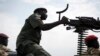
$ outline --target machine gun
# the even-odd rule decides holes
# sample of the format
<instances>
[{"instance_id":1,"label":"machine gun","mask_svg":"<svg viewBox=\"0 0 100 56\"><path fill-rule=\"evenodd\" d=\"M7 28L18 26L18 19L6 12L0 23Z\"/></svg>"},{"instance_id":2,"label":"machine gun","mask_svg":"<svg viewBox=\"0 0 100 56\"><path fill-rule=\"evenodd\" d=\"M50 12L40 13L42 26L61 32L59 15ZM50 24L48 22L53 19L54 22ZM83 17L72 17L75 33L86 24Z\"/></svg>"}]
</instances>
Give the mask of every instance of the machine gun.
<instances>
[{"instance_id":1,"label":"machine gun","mask_svg":"<svg viewBox=\"0 0 100 56\"><path fill-rule=\"evenodd\" d=\"M100 28L100 21L98 17L97 20L95 18L91 17L76 17L77 19L76 20L70 19L67 25L69 25L67 28L67 30L73 29L77 29L73 32L81 33L79 32L84 32L86 30L92 30L94 32L100 32L100 31L96 31L94 30L99 30Z\"/></svg>"},{"instance_id":2,"label":"machine gun","mask_svg":"<svg viewBox=\"0 0 100 56\"><path fill-rule=\"evenodd\" d=\"M100 32L100 31L98 31L100 28L100 22L99 18L96 19L92 17L80 16L82 17L75 17L78 19L68 19L68 23L67 23L63 26L68 25L66 29L68 30L75 29L74 33L75 32L79 34L78 41L77 55L74 56L81 56L84 51L84 48L86 48L86 46L84 42L84 38L85 38L87 34L88 36L88 32L85 31L87 30L92 30L94 32ZM67 6L64 10L55 12L58 14L59 14L59 19L60 21L61 13L64 13L66 10L67 12L67 10L69 6L67 3Z\"/></svg>"}]
</instances>

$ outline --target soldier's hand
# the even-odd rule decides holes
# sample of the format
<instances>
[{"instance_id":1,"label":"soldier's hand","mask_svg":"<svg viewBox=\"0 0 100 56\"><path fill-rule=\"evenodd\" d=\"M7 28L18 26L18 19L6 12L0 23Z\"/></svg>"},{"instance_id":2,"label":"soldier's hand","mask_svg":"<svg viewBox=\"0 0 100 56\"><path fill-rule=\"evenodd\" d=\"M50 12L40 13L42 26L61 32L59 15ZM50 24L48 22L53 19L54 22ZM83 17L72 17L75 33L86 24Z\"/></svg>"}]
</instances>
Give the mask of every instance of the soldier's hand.
<instances>
[{"instance_id":1,"label":"soldier's hand","mask_svg":"<svg viewBox=\"0 0 100 56\"><path fill-rule=\"evenodd\" d=\"M66 25L67 23L68 25L68 18L64 16L63 16L61 20L60 20L62 24Z\"/></svg>"}]
</instances>

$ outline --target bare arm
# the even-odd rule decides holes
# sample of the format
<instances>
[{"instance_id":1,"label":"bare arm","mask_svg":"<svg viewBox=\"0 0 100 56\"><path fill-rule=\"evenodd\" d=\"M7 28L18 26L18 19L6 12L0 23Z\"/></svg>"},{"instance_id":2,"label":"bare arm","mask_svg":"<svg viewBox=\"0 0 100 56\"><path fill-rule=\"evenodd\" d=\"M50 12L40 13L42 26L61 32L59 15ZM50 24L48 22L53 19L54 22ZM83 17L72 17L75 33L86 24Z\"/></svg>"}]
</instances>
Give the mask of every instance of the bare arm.
<instances>
[{"instance_id":1,"label":"bare arm","mask_svg":"<svg viewBox=\"0 0 100 56\"><path fill-rule=\"evenodd\" d=\"M68 22L68 18L64 17L61 17L63 18L59 21L57 21L55 22L42 25L42 30L44 31L52 29L52 28L57 26L61 24L67 24Z\"/></svg>"},{"instance_id":2,"label":"bare arm","mask_svg":"<svg viewBox=\"0 0 100 56\"><path fill-rule=\"evenodd\" d=\"M61 24L61 22L59 21L57 21L55 22L42 25L42 30L44 31L52 29L52 28L57 26Z\"/></svg>"}]
</instances>

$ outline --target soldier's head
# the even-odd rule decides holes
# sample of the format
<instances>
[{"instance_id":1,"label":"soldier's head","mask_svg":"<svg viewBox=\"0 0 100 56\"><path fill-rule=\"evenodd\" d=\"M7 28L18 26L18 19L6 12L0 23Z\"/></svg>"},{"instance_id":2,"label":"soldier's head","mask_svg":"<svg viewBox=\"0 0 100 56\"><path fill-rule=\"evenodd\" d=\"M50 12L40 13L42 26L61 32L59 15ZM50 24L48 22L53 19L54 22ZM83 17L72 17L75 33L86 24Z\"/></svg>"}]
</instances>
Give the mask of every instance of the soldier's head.
<instances>
[{"instance_id":1,"label":"soldier's head","mask_svg":"<svg viewBox=\"0 0 100 56\"><path fill-rule=\"evenodd\" d=\"M8 36L2 33L0 33L0 44L4 45L5 46L9 45L8 44Z\"/></svg>"},{"instance_id":2,"label":"soldier's head","mask_svg":"<svg viewBox=\"0 0 100 56\"><path fill-rule=\"evenodd\" d=\"M37 14L41 15L41 19L44 20L46 20L47 16L47 9L45 8L36 8L34 11L34 13L39 13Z\"/></svg>"},{"instance_id":3,"label":"soldier's head","mask_svg":"<svg viewBox=\"0 0 100 56\"><path fill-rule=\"evenodd\" d=\"M85 43L87 46L88 47L99 48L99 44L98 39L95 35L90 35L85 38Z\"/></svg>"}]
</instances>

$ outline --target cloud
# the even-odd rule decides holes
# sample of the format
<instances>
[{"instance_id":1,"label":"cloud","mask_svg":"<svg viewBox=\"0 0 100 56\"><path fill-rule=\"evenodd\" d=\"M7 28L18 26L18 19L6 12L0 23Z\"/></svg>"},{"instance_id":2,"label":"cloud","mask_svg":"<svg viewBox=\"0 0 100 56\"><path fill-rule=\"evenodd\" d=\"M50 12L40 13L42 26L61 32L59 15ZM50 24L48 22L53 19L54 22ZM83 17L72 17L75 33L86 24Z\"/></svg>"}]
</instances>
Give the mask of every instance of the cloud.
<instances>
[{"instance_id":1,"label":"cloud","mask_svg":"<svg viewBox=\"0 0 100 56\"><path fill-rule=\"evenodd\" d=\"M18 22L18 18L9 14L5 13L0 13L0 32L7 34L9 37L9 42L8 47L14 50L15 48L15 46L16 38L20 30L21 26ZM12 46L13 46L13 47L12 48Z\"/></svg>"},{"instance_id":2,"label":"cloud","mask_svg":"<svg viewBox=\"0 0 100 56\"><path fill-rule=\"evenodd\" d=\"M65 14L63 14L68 16L66 17L75 18L77 16L84 16L97 17L100 15L99 10L98 11L99 7L98 9L96 4L95 6L96 1L94 2L87 0L81 0L83 1L77 0L78 1L74 0L68 0L69 4L69 8Z\"/></svg>"},{"instance_id":3,"label":"cloud","mask_svg":"<svg viewBox=\"0 0 100 56\"><path fill-rule=\"evenodd\" d=\"M0 2L6 2L8 0L0 0Z\"/></svg>"},{"instance_id":4,"label":"cloud","mask_svg":"<svg viewBox=\"0 0 100 56\"><path fill-rule=\"evenodd\" d=\"M35 4L33 3L38 4L44 4L50 1L51 0L22 0L26 3Z\"/></svg>"},{"instance_id":5,"label":"cloud","mask_svg":"<svg viewBox=\"0 0 100 56\"><path fill-rule=\"evenodd\" d=\"M80 0L82 1L78 0L77 1L75 0L67 0L68 3L81 3L79 4L88 2L88 0Z\"/></svg>"}]
</instances>

